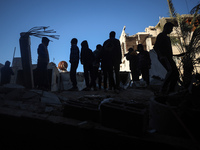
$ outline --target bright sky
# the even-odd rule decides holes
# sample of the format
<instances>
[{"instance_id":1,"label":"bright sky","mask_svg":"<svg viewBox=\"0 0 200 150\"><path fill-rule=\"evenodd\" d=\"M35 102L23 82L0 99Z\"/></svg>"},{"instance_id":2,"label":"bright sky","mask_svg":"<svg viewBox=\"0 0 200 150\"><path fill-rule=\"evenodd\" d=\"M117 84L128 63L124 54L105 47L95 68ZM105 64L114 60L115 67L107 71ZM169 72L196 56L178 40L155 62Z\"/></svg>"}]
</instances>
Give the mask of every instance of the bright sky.
<instances>
[{"instance_id":1,"label":"bright sky","mask_svg":"<svg viewBox=\"0 0 200 150\"><path fill-rule=\"evenodd\" d=\"M71 38L78 38L78 46L81 51L81 47L80 45L83 40L87 40L89 44L90 49L95 50L97 44L103 44L104 41L109 38L109 31L116 31L116 39L120 37L123 27L127 26L125 31L131 35L144 31L147 26L155 26L158 22L160 17L168 17L169 15L167 0L0 0L0 63L4 64L6 60L12 61L15 46L16 48L15 57L21 57L19 44L20 32L26 32L33 27L38 26L50 26L50 29L54 29L60 37L60 40L53 39L48 48L50 57L50 61L58 65L59 62L63 60L69 63L70 45ZM195 6L200 2L200 0L172 0L177 13L182 14L186 14ZM31 36L31 47L32 63L37 64L37 46L41 43L41 39L33 36ZM79 63L78 71L83 71L83 66ZM67 70L69 71L70 65Z\"/></svg>"}]
</instances>

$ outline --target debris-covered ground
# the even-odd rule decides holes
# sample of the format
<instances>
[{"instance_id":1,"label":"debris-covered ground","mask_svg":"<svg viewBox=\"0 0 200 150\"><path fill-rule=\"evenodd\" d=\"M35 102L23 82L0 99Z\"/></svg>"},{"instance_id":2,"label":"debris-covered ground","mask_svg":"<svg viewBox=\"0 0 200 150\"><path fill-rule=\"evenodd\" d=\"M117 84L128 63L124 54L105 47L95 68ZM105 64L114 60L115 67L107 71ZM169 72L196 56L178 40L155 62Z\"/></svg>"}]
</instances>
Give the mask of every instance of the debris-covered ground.
<instances>
[{"instance_id":1,"label":"debris-covered ground","mask_svg":"<svg viewBox=\"0 0 200 150\"><path fill-rule=\"evenodd\" d=\"M174 148L174 146L186 147L190 147L191 143L184 139L178 139L174 137L168 137L160 135L148 135L136 137L122 131L116 129L112 129L112 126L107 128L97 121L93 121L81 119L68 118L64 114L65 105L70 103L70 101L76 101L82 103L91 103L98 106L102 101L109 100L114 100L124 102L130 102L133 104L139 103L148 106L150 98L154 96L153 88L141 88L143 89L129 88L121 91L117 94L113 91L109 91L105 92L104 90L92 91L66 91L52 92L33 89L27 89L19 85L10 84L0 87L0 106L1 128L4 133L1 137L1 144L0 149L11 149L15 148L20 149L37 149L43 146L46 148L51 148L62 149L64 145L67 148L74 149L81 148L96 149L125 148L125 146L130 147L134 141L135 147L145 148L146 147L154 147L154 149L160 149L164 145L166 149ZM116 119L116 124L123 124L120 120ZM137 112L135 117L140 121L141 114L139 113L139 119L137 117ZM88 113L81 110L82 105L79 112L76 113ZM92 110L88 112L95 117L95 114L91 114ZM120 117L120 113L116 114L116 115ZM107 124L106 119L103 124ZM133 132L138 130L133 128ZM73 114L77 112L73 110ZM129 110L132 114L132 109ZM128 127L132 130L132 127Z\"/></svg>"},{"instance_id":2,"label":"debris-covered ground","mask_svg":"<svg viewBox=\"0 0 200 150\"><path fill-rule=\"evenodd\" d=\"M31 89L32 90L27 89L22 86L13 84L8 84L8 85L0 87L0 107L24 110L31 112L42 114L44 113L47 114L59 115L62 116L62 104L63 104L69 100L78 100L82 101L87 100L93 101L100 100L100 101L107 98L112 98L116 100L138 102L148 104L149 100L149 98L153 96L153 92L151 90L147 89L135 89L129 88L131 89L122 90L117 94L113 91L109 91L105 92L104 90L92 91L66 91L54 92L46 91Z\"/></svg>"}]
</instances>

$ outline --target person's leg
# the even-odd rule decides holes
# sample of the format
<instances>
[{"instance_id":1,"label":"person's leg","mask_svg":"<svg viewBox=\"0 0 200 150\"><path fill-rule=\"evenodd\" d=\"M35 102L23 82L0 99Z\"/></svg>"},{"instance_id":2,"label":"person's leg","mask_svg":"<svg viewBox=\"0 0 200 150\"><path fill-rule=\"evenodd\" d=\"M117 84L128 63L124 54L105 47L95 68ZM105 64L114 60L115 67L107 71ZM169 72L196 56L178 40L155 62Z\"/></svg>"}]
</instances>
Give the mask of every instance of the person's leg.
<instances>
[{"instance_id":1,"label":"person's leg","mask_svg":"<svg viewBox=\"0 0 200 150\"><path fill-rule=\"evenodd\" d=\"M148 86L149 84L149 69L147 68L142 68L142 72L141 70L142 74L143 81L144 80L147 84Z\"/></svg>"},{"instance_id":2,"label":"person's leg","mask_svg":"<svg viewBox=\"0 0 200 150\"><path fill-rule=\"evenodd\" d=\"M112 89L113 86L114 90L116 88L113 76L113 66L109 65L108 68L109 84L109 89Z\"/></svg>"},{"instance_id":3,"label":"person's leg","mask_svg":"<svg viewBox=\"0 0 200 150\"><path fill-rule=\"evenodd\" d=\"M159 60L163 66L167 71L163 84L161 88L161 92L167 92L169 83L170 83L172 72L172 68L170 63L168 59L167 58L165 59Z\"/></svg>"},{"instance_id":4,"label":"person's leg","mask_svg":"<svg viewBox=\"0 0 200 150\"><path fill-rule=\"evenodd\" d=\"M104 84L104 90L108 89L107 88L107 76L108 72L106 67L103 68Z\"/></svg>"},{"instance_id":5,"label":"person's leg","mask_svg":"<svg viewBox=\"0 0 200 150\"><path fill-rule=\"evenodd\" d=\"M83 68L84 66L84 75L85 79L86 87L89 87L89 72L88 74L89 70L88 65L84 65Z\"/></svg>"},{"instance_id":6,"label":"person's leg","mask_svg":"<svg viewBox=\"0 0 200 150\"><path fill-rule=\"evenodd\" d=\"M119 89L120 81L120 77L119 72L120 68L120 64L115 64L114 67L115 74L116 88Z\"/></svg>"},{"instance_id":7,"label":"person's leg","mask_svg":"<svg viewBox=\"0 0 200 150\"><path fill-rule=\"evenodd\" d=\"M175 62L173 62L171 63L172 69L172 74L170 78L171 79L169 87L169 92L174 92L175 90L176 85L179 77L179 73L177 68Z\"/></svg>"},{"instance_id":8,"label":"person's leg","mask_svg":"<svg viewBox=\"0 0 200 150\"><path fill-rule=\"evenodd\" d=\"M93 87L95 91L96 87L95 76L94 72L94 68L92 64L89 66L90 77L91 79L91 85L90 83L91 86L89 87Z\"/></svg>"},{"instance_id":9,"label":"person's leg","mask_svg":"<svg viewBox=\"0 0 200 150\"><path fill-rule=\"evenodd\" d=\"M100 90L101 88L102 78L101 71L100 69L98 72L98 84Z\"/></svg>"}]
</instances>

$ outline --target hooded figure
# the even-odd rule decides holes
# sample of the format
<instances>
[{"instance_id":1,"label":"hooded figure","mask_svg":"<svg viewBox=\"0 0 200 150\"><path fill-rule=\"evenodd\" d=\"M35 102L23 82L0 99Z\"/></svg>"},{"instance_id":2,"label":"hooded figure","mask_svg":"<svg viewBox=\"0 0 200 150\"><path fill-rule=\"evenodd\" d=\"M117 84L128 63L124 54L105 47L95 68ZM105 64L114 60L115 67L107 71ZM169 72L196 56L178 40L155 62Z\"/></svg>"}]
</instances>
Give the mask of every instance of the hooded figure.
<instances>
[{"instance_id":1,"label":"hooded figure","mask_svg":"<svg viewBox=\"0 0 200 150\"><path fill-rule=\"evenodd\" d=\"M86 88L84 90L88 91L92 87L93 87L95 91L96 88L96 85L94 79L93 64L93 63L95 59L94 55L91 49L89 49L88 43L85 39L81 44L81 64L83 64L84 74L86 84ZM91 83L89 83L89 82L89 75L90 73Z\"/></svg>"},{"instance_id":2,"label":"hooded figure","mask_svg":"<svg viewBox=\"0 0 200 150\"><path fill-rule=\"evenodd\" d=\"M50 40L48 38L44 37L42 39L42 43L39 45L37 50L38 54L37 70L37 74L35 86L41 89L48 90L49 86L48 81L48 72L47 68L49 61L49 55L47 47L48 47L49 43Z\"/></svg>"}]
</instances>

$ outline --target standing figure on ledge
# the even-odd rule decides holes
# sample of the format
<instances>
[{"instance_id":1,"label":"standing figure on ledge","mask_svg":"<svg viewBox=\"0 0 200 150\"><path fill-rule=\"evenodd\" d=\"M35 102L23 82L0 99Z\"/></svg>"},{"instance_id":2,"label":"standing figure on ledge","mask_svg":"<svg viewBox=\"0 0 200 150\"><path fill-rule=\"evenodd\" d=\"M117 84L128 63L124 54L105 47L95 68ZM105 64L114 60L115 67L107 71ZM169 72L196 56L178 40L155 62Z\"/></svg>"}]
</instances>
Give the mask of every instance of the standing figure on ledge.
<instances>
[{"instance_id":1,"label":"standing figure on ledge","mask_svg":"<svg viewBox=\"0 0 200 150\"><path fill-rule=\"evenodd\" d=\"M171 92L174 92L175 88L176 85L179 77L179 73L176 64L173 59L173 55L171 43L170 37L166 36L172 32L173 28L174 25L170 22L167 22L164 26L163 32L160 33L157 37L156 42L154 46L154 48L157 54L158 58L158 59L167 71L164 82L161 88L161 94L167 94Z\"/></svg>"},{"instance_id":2,"label":"standing figure on ledge","mask_svg":"<svg viewBox=\"0 0 200 150\"><path fill-rule=\"evenodd\" d=\"M77 82L76 75L76 71L78 67L79 61L79 49L77 45L78 41L76 38L73 38L71 41L70 57L69 63L70 61L71 65L70 72L70 77L72 84L73 87L70 89L68 90L71 91L78 91Z\"/></svg>"},{"instance_id":3,"label":"standing figure on ledge","mask_svg":"<svg viewBox=\"0 0 200 150\"><path fill-rule=\"evenodd\" d=\"M37 50L38 56L37 68L37 72L36 87L37 85L39 89L49 90L47 89L49 89L48 76L48 72L47 68L49 61L49 55L47 47L48 47L49 43L50 40L48 38L44 37L42 39L42 43L39 45Z\"/></svg>"},{"instance_id":4,"label":"standing figure on ledge","mask_svg":"<svg viewBox=\"0 0 200 150\"><path fill-rule=\"evenodd\" d=\"M1 68L1 85L10 83L11 77L11 75L14 75L14 73L11 67L10 66L10 61L6 61L5 64L5 66Z\"/></svg>"},{"instance_id":5,"label":"standing figure on ledge","mask_svg":"<svg viewBox=\"0 0 200 150\"><path fill-rule=\"evenodd\" d=\"M129 61L129 66L131 71L132 79L133 82L138 81L139 81L139 72L137 66L138 68L138 56L136 50L132 49L134 48L130 48L129 47L128 52L129 53L125 54L126 59Z\"/></svg>"}]
</instances>

